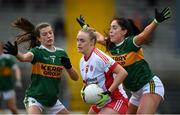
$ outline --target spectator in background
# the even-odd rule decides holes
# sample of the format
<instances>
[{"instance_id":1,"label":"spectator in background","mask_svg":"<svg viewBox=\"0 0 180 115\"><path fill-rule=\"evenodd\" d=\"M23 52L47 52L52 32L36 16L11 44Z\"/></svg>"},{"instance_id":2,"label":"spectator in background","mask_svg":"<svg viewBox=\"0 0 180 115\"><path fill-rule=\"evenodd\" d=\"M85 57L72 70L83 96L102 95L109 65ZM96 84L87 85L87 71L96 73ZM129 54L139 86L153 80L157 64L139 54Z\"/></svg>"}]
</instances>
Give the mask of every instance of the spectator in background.
<instances>
[{"instance_id":1,"label":"spectator in background","mask_svg":"<svg viewBox=\"0 0 180 115\"><path fill-rule=\"evenodd\" d=\"M15 86L16 85L18 87L22 87L21 80L21 73L20 69L16 63L14 58L10 55L6 54L3 54L3 44L4 43L0 42L0 99L3 100L7 101L7 106L13 114L18 114L18 110L16 104L16 95L13 87L14 87L13 80L13 76L17 77L16 78Z\"/></svg>"}]
</instances>

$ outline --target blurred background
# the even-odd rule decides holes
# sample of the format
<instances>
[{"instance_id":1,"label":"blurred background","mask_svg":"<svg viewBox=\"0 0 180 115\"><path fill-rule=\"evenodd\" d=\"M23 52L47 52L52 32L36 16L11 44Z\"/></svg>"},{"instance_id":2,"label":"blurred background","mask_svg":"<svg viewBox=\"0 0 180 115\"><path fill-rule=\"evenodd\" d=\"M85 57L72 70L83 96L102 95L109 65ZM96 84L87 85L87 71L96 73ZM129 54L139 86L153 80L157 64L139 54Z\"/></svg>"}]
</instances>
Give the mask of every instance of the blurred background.
<instances>
[{"instance_id":1,"label":"blurred background","mask_svg":"<svg viewBox=\"0 0 180 115\"><path fill-rule=\"evenodd\" d=\"M165 98L163 102L158 109L157 113L162 114L174 114L180 113L180 67L180 21L180 14L177 12L180 11L180 0L0 0L0 41L5 42L8 40L13 41L17 31L13 30L10 26L11 22L17 18L22 17L26 18L35 24L42 22L49 22L53 26L55 33L55 45L65 49L71 59L73 65L79 73L79 60L82 55L77 53L76 44L76 36L78 31L80 27L76 21L76 17L77 17L81 14L83 15L90 26L94 28L98 31L102 33L107 32L110 21L113 16L117 16L121 17L132 18L140 29L143 30L145 26L153 20L154 16L154 9L157 8L160 10L166 6L170 6L172 10L172 18L160 24L153 35L154 41L149 45L144 46L145 52L145 59L149 62L150 66L155 74L160 77L165 87ZM89 106L82 101L80 95L80 90L82 86L82 79L76 82L70 80L66 74L64 73L60 87L60 94L59 96L62 103L73 113L87 113ZM18 62L19 65L22 71L22 77L23 89L15 88L17 97L17 105L19 110L23 113L25 110L23 103L24 96L25 90L28 86L30 82L31 66L29 63ZM5 102L1 101L0 104L1 109L0 113L7 113L2 110L6 109ZM105 50L103 46L97 45L100 49ZM23 51L23 47L18 48Z\"/></svg>"}]
</instances>

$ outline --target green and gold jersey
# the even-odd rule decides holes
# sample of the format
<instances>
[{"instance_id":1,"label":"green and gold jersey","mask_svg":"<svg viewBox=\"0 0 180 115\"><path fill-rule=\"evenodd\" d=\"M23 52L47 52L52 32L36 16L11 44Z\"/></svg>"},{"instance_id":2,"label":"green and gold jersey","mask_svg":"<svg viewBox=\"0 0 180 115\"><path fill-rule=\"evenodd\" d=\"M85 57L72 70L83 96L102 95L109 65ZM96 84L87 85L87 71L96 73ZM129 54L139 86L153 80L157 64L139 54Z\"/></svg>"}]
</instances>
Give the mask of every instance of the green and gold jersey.
<instances>
[{"instance_id":1,"label":"green and gold jersey","mask_svg":"<svg viewBox=\"0 0 180 115\"><path fill-rule=\"evenodd\" d=\"M26 96L28 97L32 97L34 98L43 105L46 106L53 106L56 102L58 98L59 89L59 85L62 71L64 67L62 65L60 59L61 56L67 57L67 56L66 52L62 49L58 48L55 47L55 51L51 51L41 45L42 46L33 48L30 50L33 54L34 55L32 63L32 68L31 83L29 87L26 91Z\"/></svg>"},{"instance_id":2,"label":"green and gold jersey","mask_svg":"<svg viewBox=\"0 0 180 115\"><path fill-rule=\"evenodd\" d=\"M124 67L128 73L128 75L124 81L123 82L123 86L124 84L125 88L130 90L131 91L136 91L143 87L143 86L151 80L154 75L153 74L150 69L148 64L144 59L143 49L140 47L136 46L133 42L133 40L134 36L129 36L120 44L111 48L110 47L110 52L112 56L111 57Z\"/></svg>"},{"instance_id":3,"label":"green and gold jersey","mask_svg":"<svg viewBox=\"0 0 180 115\"><path fill-rule=\"evenodd\" d=\"M12 74L13 76L13 68L12 70L13 66L17 65L15 64L15 60L12 56L5 54L1 54L0 57L0 91L6 91L12 89L13 89Z\"/></svg>"}]
</instances>

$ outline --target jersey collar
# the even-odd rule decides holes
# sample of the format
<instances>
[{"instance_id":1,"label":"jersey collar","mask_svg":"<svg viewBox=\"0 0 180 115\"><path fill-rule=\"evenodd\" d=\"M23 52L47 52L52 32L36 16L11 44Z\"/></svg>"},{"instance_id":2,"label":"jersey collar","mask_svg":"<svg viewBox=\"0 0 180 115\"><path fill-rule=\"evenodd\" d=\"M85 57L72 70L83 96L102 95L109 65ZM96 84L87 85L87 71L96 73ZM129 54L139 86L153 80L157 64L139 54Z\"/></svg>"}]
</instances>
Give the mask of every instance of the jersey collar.
<instances>
[{"instance_id":1,"label":"jersey collar","mask_svg":"<svg viewBox=\"0 0 180 115\"><path fill-rule=\"evenodd\" d=\"M118 46L122 45L124 42L124 40L119 43L114 45Z\"/></svg>"},{"instance_id":2,"label":"jersey collar","mask_svg":"<svg viewBox=\"0 0 180 115\"><path fill-rule=\"evenodd\" d=\"M88 60L91 56L95 48L94 47L91 51L89 56L87 57L84 56L84 60L87 61L88 61Z\"/></svg>"},{"instance_id":3,"label":"jersey collar","mask_svg":"<svg viewBox=\"0 0 180 115\"><path fill-rule=\"evenodd\" d=\"M42 45L40 45L40 48L44 49L50 52L55 52L56 51L56 47L53 46L54 50L51 50Z\"/></svg>"}]
</instances>

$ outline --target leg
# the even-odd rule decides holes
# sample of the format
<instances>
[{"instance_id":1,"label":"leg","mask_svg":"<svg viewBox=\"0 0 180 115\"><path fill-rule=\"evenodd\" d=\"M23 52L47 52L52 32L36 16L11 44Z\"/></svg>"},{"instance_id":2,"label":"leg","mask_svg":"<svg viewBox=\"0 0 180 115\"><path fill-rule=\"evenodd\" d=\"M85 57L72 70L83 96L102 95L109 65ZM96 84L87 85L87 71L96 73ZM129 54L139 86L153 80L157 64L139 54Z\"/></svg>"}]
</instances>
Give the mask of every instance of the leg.
<instances>
[{"instance_id":1,"label":"leg","mask_svg":"<svg viewBox=\"0 0 180 115\"><path fill-rule=\"evenodd\" d=\"M127 114L136 114L138 107L131 103L129 103L128 106Z\"/></svg>"},{"instance_id":2,"label":"leg","mask_svg":"<svg viewBox=\"0 0 180 115\"><path fill-rule=\"evenodd\" d=\"M13 97L7 100L7 106L10 110L12 113L13 114L18 114L18 110L16 104L16 97Z\"/></svg>"},{"instance_id":3,"label":"leg","mask_svg":"<svg viewBox=\"0 0 180 115\"><path fill-rule=\"evenodd\" d=\"M148 94L145 94L141 97L139 106L137 112L137 114L154 114L156 111L162 98L160 95L150 93L146 93Z\"/></svg>"},{"instance_id":4,"label":"leg","mask_svg":"<svg viewBox=\"0 0 180 115\"><path fill-rule=\"evenodd\" d=\"M41 114L41 111L38 106L34 105L31 105L31 106L27 108L27 113L30 114Z\"/></svg>"},{"instance_id":5,"label":"leg","mask_svg":"<svg viewBox=\"0 0 180 115\"><path fill-rule=\"evenodd\" d=\"M91 108L93 107L91 107L88 112L89 115L94 114L98 114Z\"/></svg>"},{"instance_id":6,"label":"leg","mask_svg":"<svg viewBox=\"0 0 180 115\"><path fill-rule=\"evenodd\" d=\"M63 109L56 114L70 114L68 110L65 108Z\"/></svg>"},{"instance_id":7,"label":"leg","mask_svg":"<svg viewBox=\"0 0 180 115\"><path fill-rule=\"evenodd\" d=\"M25 97L24 102L25 107L27 112L27 114L41 114L43 111L43 107L35 98L31 97Z\"/></svg>"}]
</instances>

